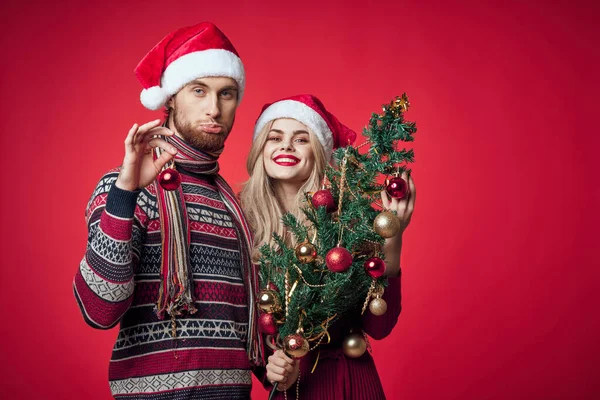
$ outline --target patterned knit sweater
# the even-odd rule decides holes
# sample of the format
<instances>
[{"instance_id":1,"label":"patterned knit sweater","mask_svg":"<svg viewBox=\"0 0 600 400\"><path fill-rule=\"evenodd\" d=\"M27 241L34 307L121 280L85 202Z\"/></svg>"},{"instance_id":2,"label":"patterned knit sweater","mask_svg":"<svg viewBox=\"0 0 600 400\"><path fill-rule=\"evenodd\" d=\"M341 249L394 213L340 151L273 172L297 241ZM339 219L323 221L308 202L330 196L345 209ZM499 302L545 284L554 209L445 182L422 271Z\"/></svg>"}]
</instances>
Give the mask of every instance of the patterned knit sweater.
<instances>
[{"instance_id":1,"label":"patterned knit sweater","mask_svg":"<svg viewBox=\"0 0 600 400\"><path fill-rule=\"evenodd\" d=\"M112 170L101 179L87 207L88 241L87 251L74 280L74 293L85 321L94 328L107 329L120 323L119 334L113 350L109 371L110 388L115 398L140 399L250 399L251 371L245 346L248 328L248 305L240 258L240 236L211 176L196 174L180 170L191 235L190 256L197 313L176 319L176 334L174 339L171 319L159 320L154 309L159 295L161 259L161 230L154 186L135 192L124 191L114 186L119 170Z\"/></svg>"}]
</instances>

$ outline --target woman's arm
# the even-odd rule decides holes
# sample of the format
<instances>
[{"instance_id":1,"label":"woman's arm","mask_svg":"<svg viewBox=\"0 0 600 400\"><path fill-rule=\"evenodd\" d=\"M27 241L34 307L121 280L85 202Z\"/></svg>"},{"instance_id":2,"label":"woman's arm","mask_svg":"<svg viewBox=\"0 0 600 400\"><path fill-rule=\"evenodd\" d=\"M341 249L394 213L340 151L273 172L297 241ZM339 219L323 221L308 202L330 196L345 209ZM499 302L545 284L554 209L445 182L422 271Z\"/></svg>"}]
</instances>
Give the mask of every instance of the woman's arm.
<instances>
[{"instance_id":1,"label":"woman's arm","mask_svg":"<svg viewBox=\"0 0 600 400\"><path fill-rule=\"evenodd\" d=\"M402 246L402 235L410 223L414 209L416 194L414 180L406 172L401 176L408 184L409 189L406 197L402 199L389 199L384 190L381 194L383 208L396 213L400 223L400 228L398 232L394 237L387 239L384 248L386 268L385 274L388 278L388 286L383 294L382 299L387 303L387 311L381 316L376 316L367 310L363 316L363 329L370 336L377 340L382 339L389 335L395 326L401 311L401 275L400 262Z\"/></svg>"},{"instance_id":2,"label":"woman's arm","mask_svg":"<svg viewBox=\"0 0 600 400\"><path fill-rule=\"evenodd\" d=\"M396 235L386 240L384 249L386 268L385 275L389 277L395 277L399 276L402 244L402 236L410 222L414 211L416 196L416 190L413 178L405 172L402 177L407 183L409 189L406 196L402 199L389 198L385 191L381 191L381 196L383 208L396 213L400 223L400 228Z\"/></svg>"}]
</instances>

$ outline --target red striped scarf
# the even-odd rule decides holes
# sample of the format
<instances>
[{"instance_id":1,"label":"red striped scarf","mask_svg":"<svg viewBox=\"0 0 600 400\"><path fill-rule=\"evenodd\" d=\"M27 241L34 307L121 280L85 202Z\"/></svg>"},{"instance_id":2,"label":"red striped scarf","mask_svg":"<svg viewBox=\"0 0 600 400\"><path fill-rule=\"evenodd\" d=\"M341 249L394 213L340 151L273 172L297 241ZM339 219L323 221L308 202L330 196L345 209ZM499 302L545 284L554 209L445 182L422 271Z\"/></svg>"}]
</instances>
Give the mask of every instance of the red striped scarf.
<instances>
[{"instance_id":1,"label":"red striped scarf","mask_svg":"<svg viewBox=\"0 0 600 400\"><path fill-rule=\"evenodd\" d=\"M193 281L189 259L190 231L183 192L181 186L175 191L166 191L155 181L161 223L162 247L161 284L157 310L157 316L163 320L165 312L173 318L187 313L192 314L196 312L193 295ZM188 145L183 139L174 136L165 139L178 150L175 159L175 165L194 173L213 176L224 204L233 218L239 238L244 281L248 290L249 322L247 349L250 360L255 366L264 364L262 339L258 331L258 312L253 295L258 292L258 281L257 270L251 261L250 252L252 248L252 236L239 204L231 188L219 174L218 158L222 150L214 154L205 153Z\"/></svg>"}]
</instances>

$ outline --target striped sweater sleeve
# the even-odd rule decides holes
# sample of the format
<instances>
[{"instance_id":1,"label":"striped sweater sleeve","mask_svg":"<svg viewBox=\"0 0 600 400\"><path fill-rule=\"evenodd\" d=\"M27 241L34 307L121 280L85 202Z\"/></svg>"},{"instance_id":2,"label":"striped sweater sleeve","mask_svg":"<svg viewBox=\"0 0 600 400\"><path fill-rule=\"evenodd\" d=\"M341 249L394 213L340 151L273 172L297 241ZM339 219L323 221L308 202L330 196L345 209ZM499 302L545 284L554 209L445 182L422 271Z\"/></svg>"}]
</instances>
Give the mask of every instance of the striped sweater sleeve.
<instances>
[{"instance_id":1,"label":"striped sweater sleeve","mask_svg":"<svg viewBox=\"0 0 600 400\"><path fill-rule=\"evenodd\" d=\"M100 329L108 329L114 327L120 320L131 304L134 290L134 270L140 259L142 227L139 220L135 218L136 204L139 191L132 192L119 189L114 185L119 172L112 172L102 178L93 194L86 210L86 217L88 228L88 241L85 255L81 261L73 283L74 293L84 319L90 326Z\"/></svg>"},{"instance_id":2,"label":"striped sweater sleeve","mask_svg":"<svg viewBox=\"0 0 600 400\"><path fill-rule=\"evenodd\" d=\"M388 336L396 325L402 308L401 305L401 274L397 277L388 277L388 285L382 297L387 302L387 311L381 316L376 316L367 310L363 316L363 330L374 339L380 340Z\"/></svg>"}]
</instances>

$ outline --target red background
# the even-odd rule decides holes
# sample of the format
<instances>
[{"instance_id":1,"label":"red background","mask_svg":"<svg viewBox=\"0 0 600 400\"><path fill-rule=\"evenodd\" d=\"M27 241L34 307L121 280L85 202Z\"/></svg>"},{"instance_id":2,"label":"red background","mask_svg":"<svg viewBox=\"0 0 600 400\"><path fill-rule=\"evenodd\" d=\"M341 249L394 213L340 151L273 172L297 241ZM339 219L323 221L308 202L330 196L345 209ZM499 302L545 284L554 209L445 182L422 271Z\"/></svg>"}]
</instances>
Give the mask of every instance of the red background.
<instances>
[{"instance_id":1,"label":"red background","mask_svg":"<svg viewBox=\"0 0 600 400\"><path fill-rule=\"evenodd\" d=\"M85 247L84 207L99 177L122 160L122 142L130 126L161 115L144 110L138 101L140 88L131 71L142 57L169 30L210 19L224 30L240 52L247 70L247 92L221 162L223 176L234 185L247 178L243 165L256 115L264 102L302 92L315 93L346 124L359 130L380 105L406 90L413 104L406 117L418 123L414 172L419 194L413 223L405 235L403 295L404 310L396 330L385 340L373 343L373 352L389 399L591 399L600 396L598 290L600 264L597 249L600 192L595 154L600 144L596 120L598 81L599 6L597 2L557 1L551 4L523 5L513 1L483 6L480 1L360 3L336 2L196 2L143 1L86 5L78 1L2 3L0 17L1 132L3 165L0 211L2 339L0 394L5 399L109 399L107 368L116 331L97 331L83 324L70 285ZM266 391L255 385L255 399L266 399Z\"/></svg>"}]
</instances>

